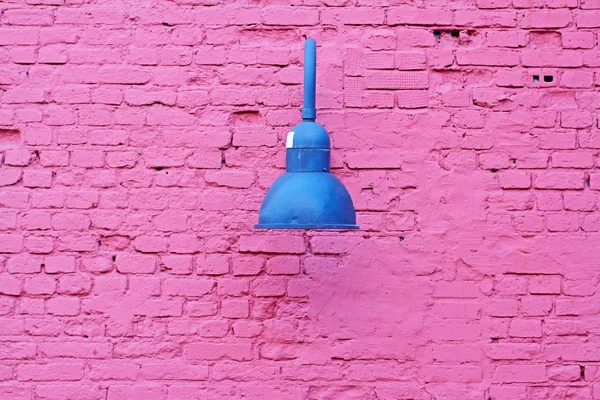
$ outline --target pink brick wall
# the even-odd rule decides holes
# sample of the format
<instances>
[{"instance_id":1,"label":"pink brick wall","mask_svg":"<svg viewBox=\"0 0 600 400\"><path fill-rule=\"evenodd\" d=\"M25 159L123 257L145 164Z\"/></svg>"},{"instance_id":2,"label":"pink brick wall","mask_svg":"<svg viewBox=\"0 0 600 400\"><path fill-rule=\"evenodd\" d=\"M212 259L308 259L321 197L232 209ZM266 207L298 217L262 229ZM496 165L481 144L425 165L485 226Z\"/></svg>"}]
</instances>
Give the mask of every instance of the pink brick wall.
<instances>
[{"instance_id":1,"label":"pink brick wall","mask_svg":"<svg viewBox=\"0 0 600 400\"><path fill-rule=\"evenodd\" d=\"M387 399L451 400L600 399L600 126L600 0L172 0L4 0L0 5L0 400ZM359 232L254 232L264 191L284 169L284 136L300 117L303 35L314 37L318 44L318 119L332 135L334 173L346 183L358 209Z\"/></svg>"}]
</instances>

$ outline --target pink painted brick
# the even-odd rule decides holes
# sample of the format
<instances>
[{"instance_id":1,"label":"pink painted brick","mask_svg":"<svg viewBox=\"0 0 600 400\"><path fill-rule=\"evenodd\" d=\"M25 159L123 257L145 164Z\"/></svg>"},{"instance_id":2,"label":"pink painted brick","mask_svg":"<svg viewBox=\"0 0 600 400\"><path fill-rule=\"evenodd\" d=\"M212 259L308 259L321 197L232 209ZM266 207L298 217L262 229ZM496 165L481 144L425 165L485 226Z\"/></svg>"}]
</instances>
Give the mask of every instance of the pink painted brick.
<instances>
[{"instance_id":1,"label":"pink painted brick","mask_svg":"<svg viewBox=\"0 0 600 400\"><path fill-rule=\"evenodd\" d=\"M163 386L159 385L146 384L144 385L111 385L108 389L108 393L107 400L136 399L164 399L165 394L165 390Z\"/></svg>"},{"instance_id":2,"label":"pink painted brick","mask_svg":"<svg viewBox=\"0 0 600 400\"><path fill-rule=\"evenodd\" d=\"M303 254L306 250L306 246L302 237L298 236L280 235L275 236L271 235L266 236L262 235L258 236L254 235L255 236L241 236L239 242L240 252L257 252Z\"/></svg>"},{"instance_id":3,"label":"pink painted brick","mask_svg":"<svg viewBox=\"0 0 600 400\"><path fill-rule=\"evenodd\" d=\"M262 9L261 18L262 22L266 25L277 25L275 26L283 25L308 26L317 24L319 20L319 14L317 10L306 8L272 7Z\"/></svg>"},{"instance_id":4,"label":"pink painted brick","mask_svg":"<svg viewBox=\"0 0 600 400\"><path fill-rule=\"evenodd\" d=\"M595 10L591 11L584 11L578 12L575 17L575 21L577 28L596 28L600 27L600 21L599 19L600 15L600 11Z\"/></svg>"},{"instance_id":5,"label":"pink painted brick","mask_svg":"<svg viewBox=\"0 0 600 400\"><path fill-rule=\"evenodd\" d=\"M582 54L576 50L566 50L557 52L553 52L546 50L524 50L521 54L521 62L523 66L530 67L579 67L583 65L583 61Z\"/></svg>"},{"instance_id":6,"label":"pink painted brick","mask_svg":"<svg viewBox=\"0 0 600 400\"><path fill-rule=\"evenodd\" d=\"M441 8L435 8L431 7L427 8L421 8L405 6L391 7L387 12L387 25L450 25L452 22L452 12Z\"/></svg>"},{"instance_id":7,"label":"pink painted brick","mask_svg":"<svg viewBox=\"0 0 600 400\"><path fill-rule=\"evenodd\" d=\"M152 363L144 363L141 367L141 376L146 379L153 380L186 380L199 381L208 379L208 366L178 363L154 362Z\"/></svg>"},{"instance_id":8,"label":"pink painted brick","mask_svg":"<svg viewBox=\"0 0 600 400\"><path fill-rule=\"evenodd\" d=\"M593 77L592 72L588 71L564 71L561 77L560 82L561 86L568 88L587 88L593 86Z\"/></svg>"},{"instance_id":9,"label":"pink painted brick","mask_svg":"<svg viewBox=\"0 0 600 400\"><path fill-rule=\"evenodd\" d=\"M435 45L435 39L430 30L415 28L411 29L401 28L396 31L397 39L397 47L402 48L407 46L426 47L431 47Z\"/></svg>"},{"instance_id":10,"label":"pink painted brick","mask_svg":"<svg viewBox=\"0 0 600 400\"><path fill-rule=\"evenodd\" d=\"M49 314L60 316L74 316L79 314L80 310L80 299L77 297L61 296L59 297L54 297L46 301L46 307Z\"/></svg>"},{"instance_id":11,"label":"pink painted brick","mask_svg":"<svg viewBox=\"0 0 600 400\"><path fill-rule=\"evenodd\" d=\"M283 279L274 277L261 277L263 278L258 278L253 282L252 289L252 293L257 297L279 297L285 295L286 291L286 283Z\"/></svg>"},{"instance_id":12,"label":"pink painted brick","mask_svg":"<svg viewBox=\"0 0 600 400\"><path fill-rule=\"evenodd\" d=\"M454 24L458 26L479 27L517 27L517 14L513 11L487 11L483 12L476 10L463 10L459 9L459 10L454 11Z\"/></svg>"},{"instance_id":13,"label":"pink painted brick","mask_svg":"<svg viewBox=\"0 0 600 400\"><path fill-rule=\"evenodd\" d=\"M197 274L214 275L223 275L229 273L230 269L230 257L226 255L218 254L208 254L204 256L197 259Z\"/></svg>"},{"instance_id":14,"label":"pink painted brick","mask_svg":"<svg viewBox=\"0 0 600 400\"><path fill-rule=\"evenodd\" d=\"M476 3L477 7L483 9L484 9L507 8L511 6L512 2L513 1L505 0L478 0Z\"/></svg>"},{"instance_id":15,"label":"pink painted brick","mask_svg":"<svg viewBox=\"0 0 600 400\"><path fill-rule=\"evenodd\" d=\"M496 343L486 346L485 355L493 360L524 360L533 358L541 354L542 348L539 344L533 343Z\"/></svg>"},{"instance_id":16,"label":"pink painted brick","mask_svg":"<svg viewBox=\"0 0 600 400\"><path fill-rule=\"evenodd\" d=\"M562 32L561 36L563 48L578 49L588 49L594 47L594 36L593 32Z\"/></svg>"},{"instance_id":17,"label":"pink painted brick","mask_svg":"<svg viewBox=\"0 0 600 400\"><path fill-rule=\"evenodd\" d=\"M45 269L46 273L54 274L55 273L68 273L75 272L76 268L76 261L74 256L45 256L44 261Z\"/></svg>"},{"instance_id":18,"label":"pink painted brick","mask_svg":"<svg viewBox=\"0 0 600 400\"><path fill-rule=\"evenodd\" d=\"M246 341L239 341L235 344L223 343L215 343L203 342L191 343L186 346L186 354L188 359L193 360L211 360L228 359L236 361L244 361L251 360L253 357L251 343Z\"/></svg>"},{"instance_id":19,"label":"pink painted brick","mask_svg":"<svg viewBox=\"0 0 600 400\"><path fill-rule=\"evenodd\" d=\"M532 294L560 294L561 284L561 276L534 276L529 279L529 292Z\"/></svg>"},{"instance_id":20,"label":"pink painted brick","mask_svg":"<svg viewBox=\"0 0 600 400\"><path fill-rule=\"evenodd\" d=\"M298 257L290 256L277 256L271 258L267 260L266 265L266 270L268 274L277 275L292 275L300 273L300 261Z\"/></svg>"},{"instance_id":21,"label":"pink painted brick","mask_svg":"<svg viewBox=\"0 0 600 400\"><path fill-rule=\"evenodd\" d=\"M501 365L496 367L492 379L493 382L502 383L516 383L520 382L527 383L538 383L546 381L546 369L544 365Z\"/></svg>"},{"instance_id":22,"label":"pink painted brick","mask_svg":"<svg viewBox=\"0 0 600 400\"><path fill-rule=\"evenodd\" d=\"M519 56L517 52L509 50L498 50L479 49L475 50L458 50L456 56L458 65L470 65L493 66L516 66L519 62Z\"/></svg>"},{"instance_id":23,"label":"pink painted brick","mask_svg":"<svg viewBox=\"0 0 600 400\"><path fill-rule=\"evenodd\" d=\"M545 316L549 315L553 307L552 299L548 296L530 296L522 298L521 303L521 309L524 316Z\"/></svg>"},{"instance_id":24,"label":"pink painted brick","mask_svg":"<svg viewBox=\"0 0 600 400\"><path fill-rule=\"evenodd\" d=\"M527 189L531 187L531 173L525 172L518 170L503 171L499 176L500 186L504 189Z\"/></svg>"},{"instance_id":25,"label":"pink painted brick","mask_svg":"<svg viewBox=\"0 0 600 400\"><path fill-rule=\"evenodd\" d=\"M247 318L249 315L249 303L247 299L229 299L227 300L223 300L221 304L221 313L223 317L236 319L243 318Z\"/></svg>"},{"instance_id":26,"label":"pink painted brick","mask_svg":"<svg viewBox=\"0 0 600 400\"><path fill-rule=\"evenodd\" d=\"M525 13L523 18L521 21L521 26L526 29L537 28L562 28L567 26L572 20L572 15L570 10L566 9L560 9L556 10L530 11Z\"/></svg>"},{"instance_id":27,"label":"pink painted brick","mask_svg":"<svg viewBox=\"0 0 600 400\"><path fill-rule=\"evenodd\" d=\"M552 154L552 166L560 168L580 168L578 169L592 168L594 164L593 154L584 152L556 152Z\"/></svg>"},{"instance_id":28,"label":"pink painted brick","mask_svg":"<svg viewBox=\"0 0 600 400\"><path fill-rule=\"evenodd\" d=\"M18 253L22 251L23 245L23 236L14 234L0 234L0 253Z\"/></svg>"},{"instance_id":29,"label":"pink painted brick","mask_svg":"<svg viewBox=\"0 0 600 400\"><path fill-rule=\"evenodd\" d=\"M72 362L70 363L51 363L42 365L30 364L23 364L18 367L16 373L18 381L51 381L55 380L70 381L75 381L79 380L83 377L85 365L80 362Z\"/></svg>"},{"instance_id":30,"label":"pink painted brick","mask_svg":"<svg viewBox=\"0 0 600 400\"><path fill-rule=\"evenodd\" d=\"M195 296L195 297L204 295L210 292L213 288L215 282L212 280L199 278L192 281L186 278L166 278L163 283L163 288L165 293L172 296Z\"/></svg>"},{"instance_id":31,"label":"pink painted brick","mask_svg":"<svg viewBox=\"0 0 600 400\"><path fill-rule=\"evenodd\" d=\"M132 255L124 253L116 256L114 261L117 269L120 273L143 274L150 274L155 272L157 265L157 260L152 255Z\"/></svg>"},{"instance_id":32,"label":"pink painted brick","mask_svg":"<svg viewBox=\"0 0 600 400\"><path fill-rule=\"evenodd\" d=\"M492 47L501 47L518 48L527 46L528 38L526 32L515 31L517 32L505 31L500 32L492 31L487 33L486 38L487 44Z\"/></svg>"},{"instance_id":33,"label":"pink painted brick","mask_svg":"<svg viewBox=\"0 0 600 400\"><path fill-rule=\"evenodd\" d=\"M548 213L546 216L546 225L549 231L553 232L557 232L576 231L579 229L579 219L576 213Z\"/></svg>"},{"instance_id":34,"label":"pink painted brick","mask_svg":"<svg viewBox=\"0 0 600 400\"><path fill-rule=\"evenodd\" d=\"M534 187L540 189L584 189L584 181L585 177L583 173L573 172L561 172L549 171L534 174Z\"/></svg>"}]
</instances>

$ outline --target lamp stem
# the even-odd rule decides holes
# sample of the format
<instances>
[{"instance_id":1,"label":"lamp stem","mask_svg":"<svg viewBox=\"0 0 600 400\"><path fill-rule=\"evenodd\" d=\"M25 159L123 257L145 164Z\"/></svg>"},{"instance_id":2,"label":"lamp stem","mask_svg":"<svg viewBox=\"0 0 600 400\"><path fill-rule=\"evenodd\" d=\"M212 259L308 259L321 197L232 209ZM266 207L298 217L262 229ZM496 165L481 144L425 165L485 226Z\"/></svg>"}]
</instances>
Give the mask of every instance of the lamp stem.
<instances>
[{"instance_id":1,"label":"lamp stem","mask_svg":"<svg viewBox=\"0 0 600 400\"><path fill-rule=\"evenodd\" d=\"M316 98L316 41L310 38L306 40L305 47L304 70L304 106L302 110L302 119L306 121L315 121L316 117L316 110L315 106Z\"/></svg>"}]
</instances>

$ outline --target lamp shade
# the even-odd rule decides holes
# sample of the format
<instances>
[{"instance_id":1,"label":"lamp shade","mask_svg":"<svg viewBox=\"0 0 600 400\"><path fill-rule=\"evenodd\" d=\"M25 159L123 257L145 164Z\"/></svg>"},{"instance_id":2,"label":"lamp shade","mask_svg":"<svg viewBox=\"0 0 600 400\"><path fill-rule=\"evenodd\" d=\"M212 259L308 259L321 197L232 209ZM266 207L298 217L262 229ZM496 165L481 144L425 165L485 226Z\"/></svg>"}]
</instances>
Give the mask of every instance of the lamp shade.
<instances>
[{"instance_id":1,"label":"lamp shade","mask_svg":"<svg viewBox=\"0 0 600 400\"><path fill-rule=\"evenodd\" d=\"M329 229L340 230L357 229L355 209L351 198L343 183L330 172L330 141L328 133L321 125L315 122L316 117L315 98L316 84L315 80L316 70L316 45L314 39L308 39L305 47L304 106L302 113L303 122L294 127L288 134L286 142L286 172L275 181L266 194L260 210L259 222L254 228L261 229Z\"/></svg>"}]
</instances>

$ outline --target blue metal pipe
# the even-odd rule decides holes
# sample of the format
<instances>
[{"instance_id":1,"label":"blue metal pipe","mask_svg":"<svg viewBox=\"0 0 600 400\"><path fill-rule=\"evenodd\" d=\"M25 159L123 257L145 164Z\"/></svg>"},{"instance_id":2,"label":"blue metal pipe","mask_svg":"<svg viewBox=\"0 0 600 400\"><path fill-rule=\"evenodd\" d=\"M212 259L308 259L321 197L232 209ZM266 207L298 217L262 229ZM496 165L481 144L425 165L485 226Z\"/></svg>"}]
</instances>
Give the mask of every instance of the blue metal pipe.
<instances>
[{"instance_id":1,"label":"blue metal pipe","mask_svg":"<svg viewBox=\"0 0 600 400\"><path fill-rule=\"evenodd\" d=\"M316 109L315 105L316 99L316 41L310 38L306 40L305 47L304 70L304 106L302 110L302 117L304 121L315 121L316 117Z\"/></svg>"}]
</instances>

